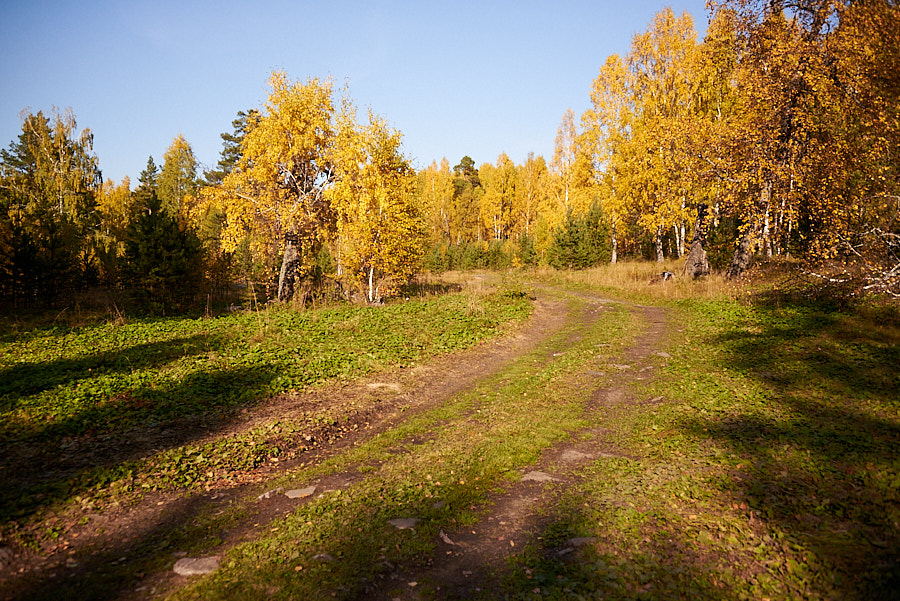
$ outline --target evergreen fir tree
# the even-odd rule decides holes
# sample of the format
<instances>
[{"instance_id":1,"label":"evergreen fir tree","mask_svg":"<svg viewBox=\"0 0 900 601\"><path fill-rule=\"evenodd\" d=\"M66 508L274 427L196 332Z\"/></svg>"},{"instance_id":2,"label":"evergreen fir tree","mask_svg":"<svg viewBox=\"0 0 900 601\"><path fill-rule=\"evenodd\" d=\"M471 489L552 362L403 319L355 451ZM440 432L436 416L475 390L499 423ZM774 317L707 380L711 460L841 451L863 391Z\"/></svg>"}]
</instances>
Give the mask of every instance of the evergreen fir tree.
<instances>
[{"instance_id":1,"label":"evergreen fir tree","mask_svg":"<svg viewBox=\"0 0 900 601\"><path fill-rule=\"evenodd\" d=\"M225 176L232 172L240 160L242 152L241 145L247 133L253 128L260 118L259 111L253 108L246 111L238 111L236 119L232 121L233 133L225 133L219 134L223 141L223 147L220 153L220 157L215 170L208 170L203 174L207 185L217 185L221 183Z\"/></svg>"},{"instance_id":2,"label":"evergreen fir tree","mask_svg":"<svg viewBox=\"0 0 900 601\"><path fill-rule=\"evenodd\" d=\"M139 176L139 189L144 189L148 191L156 191L158 186L159 170L151 154L148 158L148 161L146 166Z\"/></svg>"},{"instance_id":3,"label":"evergreen fir tree","mask_svg":"<svg viewBox=\"0 0 900 601\"><path fill-rule=\"evenodd\" d=\"M564 224L554 235L554 241L549 250L550 264L557 268L582 269L589 268L610 260L611 252L609 245L609 224L603 213L602 208L599 202L594 202L588 212L583 217L576 217L569 213Z\"/></svg>"},{"instance_id":4,"label":"evergreen fir tree","mask_svg":"<svg viewBox=\"0 0 900 601\"><path fill-rule=\"evenodd\" d=\"M183 307L200 285L202 278L202 243L192 230L181 227L177 220L162 210L161 202L155 191L139 189L136 193L142 196L140 212L128 228L125 253L127 278L141 300L148 301L148 309L153 310Z\"/></svg>"}]
</instances>

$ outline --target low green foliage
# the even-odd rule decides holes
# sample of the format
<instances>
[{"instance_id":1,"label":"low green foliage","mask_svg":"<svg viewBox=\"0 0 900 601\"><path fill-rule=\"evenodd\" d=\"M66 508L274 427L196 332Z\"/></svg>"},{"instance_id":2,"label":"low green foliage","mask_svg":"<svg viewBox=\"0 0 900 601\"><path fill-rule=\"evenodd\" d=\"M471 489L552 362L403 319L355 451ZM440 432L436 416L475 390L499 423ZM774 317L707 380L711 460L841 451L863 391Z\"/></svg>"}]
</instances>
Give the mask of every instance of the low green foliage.
<instances>
[{"instance_id":1,"label":"low green foliage","mask_svg":"<svg viewBox=\"0 0 900 601\"><path fill-rule=\"evenodd\" d=\"M511 598L540 598L679 599L892 598L900 581L897 550L900 546L900 469L895 452L900 442L900 381L894 366L900 365L900 323L894 307L860 307L842 312L813 306L774 306L764 302L684 301L673 306L683 328L664 373L650 386L634 386L638 398L659 400L651 405L636 405L622 418L619 445L632 459L607 458L592 464L576 487L559 491L558 505L548 510L553 528L512 562L506 585ZM570 537L591 537L597 541L563 557L556 553Z\"/></svg>"},{"instance_id":2,"label":"low green foliage","mask_svg":"<svg viewBox=\"0 0 900 601\"><path fill-rule=\"evenodd\" d=\"M770 297L670 301L667 306L666 331L645 359L649 372L613 368L634 345L641 309L611 303L598 311L579 293L567 298L575 318L541 345L433 409L405 416L393 427L310 467L301 465L265 487L301 488L333 474L357 474L350 484L301 504L285 517L260 525L246 541L226 551L220 570L173 593L174 599L361 598L390 574L414 573L434 560L440 533L479 528L495 497L547 448L590 432L607 451L564 483L550 483L524 550L517 544L506 567L491 565L497 586L485 598L536 599L681 599L892 598L899 585L900 470L895 452L900 442L900 378L900 320L893 306L836 307L770 302ZM97 437L153 420L172 424L202 412L223 415L278 391L332 377L345 377L472 344L526 313L532 289L510 279L500 295L464 294L374 308L244 314L220 320L139 322L129 326L37 331L3 337L7 372L25 377L1 380L7 425L2 432L13 449ZM341 414L281 416L243 434L202 443L183 441L149 457L121 462L3 501L8 515L26 515L57 501L87 504L106 494L212 483L229 471L276 458L294 435L319 421L339 421ZM253 510L238 502L228 515L190 514L179 531L147 538L142 570L157 571L174 550L220 553L218 531ZM80 412L103 410L92 398L125 394L155 402L116 411L94 432ZM607 406L591 398L613 373L633 374L629 400ZM388 519L419 518L414 530L396 530ZM46 541L65 534L49 521L37 536ZM418 582L416 592L440 598L433 582ZM164 399L183 394L184 412ZM37 398L58 413L39 413ZM110 342L110 331L131 343ZM135 379L115 389L118 377Z\"/></svg>"},{"instance_id":3,"label":"low green foliage","mask_svg":"<svg viewBox=\"0 0 900 601\"><path fill-rule=\"evenodd\" d=\"M207 579L189 585L175 594L174 599L256 599L263 593L275 598L361 598L376 579L397 565L416 566L429 561L441 530L451 531L475 523L492 493L521 476L519 468L535 461L542 450L571 436L572 432L585 425L583 413L592 391L577 377L586 362L596 356L596 344L620 345L634 326L628 311L620 307L609 312L609 320L576 324L557 333L544 344L440 407L414 417L363 445L314 469L299 470L282 484L301 487L318 477L363 464L369 466L364 481L316 498L283 518L267 525L253 540L230 551L223 561L225 568ZM398 530L389 524L390 519L412 517L421 521L411 530ZM572 311L584 311L584 301L573 300Z\"/></svg>"},{"instance_id":4,"label":"low green foliage","mask_svg":"<svg viewBox=\"0 0 900 601\"><path fill-rule=\"evenodd\" d=\"M1 466L9 484L0 493L0 516L5 520L25 518L39 507L68 498L78 490L105 490L112 481L156 489L200 484L230 468L248 467L277 453L259 435L183 448L195 435L229 418L234 412L280 392L307 387L333 378L349 378L376 370L417 362L436 354L465 348L501 331L509 322L523 319L530 311L528 299L499 293L480 296L450 295L377 307L342 307L300 312L276 309L205 319L139 319L123 325L105 324L79 328L52 328L5 334L0 339L0 442L8 450ZM106 449L108 456L97 468L59 473L56 479L36 479L33 461L50 462L36 467L52 470L59 457L45 457L46 450L71 448ZM151 458L141 460L127 448L148 428L154 431L173 428L177 435L160 454L138 447L134 450Z\"/></svg>"},{"instance_id":5,"label":"low green foliage","mask_svg":"<svg viewBox=\"0 0 900 601\"><path fill-rule=\"evenodd\" d=\"M610 262L611 252L607 242L610 238L610 226L599 202L594 202L586 213L580 216L573 215L571 209L566 216L566 220L554 234L553 242L548 251L549 264L556 268L583 269Z\"/></svg>"}]
</instances>

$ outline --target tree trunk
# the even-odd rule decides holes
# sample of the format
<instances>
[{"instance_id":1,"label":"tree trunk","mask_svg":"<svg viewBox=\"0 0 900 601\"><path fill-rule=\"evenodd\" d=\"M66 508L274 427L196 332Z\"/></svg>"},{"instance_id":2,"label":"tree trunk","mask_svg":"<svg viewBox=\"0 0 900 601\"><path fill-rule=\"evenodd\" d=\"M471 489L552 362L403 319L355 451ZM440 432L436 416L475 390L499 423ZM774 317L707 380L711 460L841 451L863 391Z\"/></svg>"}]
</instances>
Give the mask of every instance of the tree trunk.
<instances>
[{"instance_id":1,"label":"tree trunk","mask_svg":"<svg viewBox=\"0 0 900 601\"><path fill-rule=\"evenodd\" d=\"M754 217L750 224L744 232L731 260L731 263L725 271L725 277L730 280L740 276L750 265L750 261L753 257L753 241L757 238L759 227L759 217Z\"/></svg>"},{"instance_id":2,"label":"tree trunk","mask_svg":"<svg viewBox=\"0 0 900 601\"><path fill-rule=\"evenodd\" d=\"M615 219L613 219L611 225L611 264L617 264L617 254L618 244Z\"/></svg>"},{"instance_id":3,"label":"tree trunk","mask_svg":"<svg viewBox=\"0 0 900 601\"><path fill-rule=\"evenodd\" d=\"M706 225L707 205L700 203L697 207L697 220L695 224L691 244L683 270L683 276L690 276L695 279L710 274L710 268L707 253L703 247L706 241Z\"/></svg>"},{"instance_id":4,"label":"tree trunk","mask_svg":"<svg viewBox=\"0 0 900 601\"><path fill-rule=\"evenodd\" d=\"M280 272L277 297L279 302L285 302L290 301L293 297L296 286L297 271L300 261L297 245L297 236L293 233L285 234L285 246L282 264Z\"/></svg>"},{"instance_id":5,"label":"tree trunk","mask_svg":"<svg viewBox=\"0 0 900 601\"><path fill-rule=\"evenodd\" d=\"M768 216L772 190L772 181L765 181L760 191L760 202L761 210L751 217L749 225L742 236L731 262L725 274L727 279L732 279L741 275L749 266L752 256L753 245L760 235L764 234L763 243L770 248L769 241L765 236L768 232Z\"/></svg>"},{"instance_id":6,"label":"tree trunk","mask_svg":"<svg viewBox=\"0 0 900 601\"><path fill-rule=\"evenodd\" d=\"M766 211L765 210L763 233L763 240L767 259L771 259L773 255L772 244L772 240L770 226L769 210L767 206Z\"/></svg>"},{"instance_id":7,"label":"tree trunk","mask_svg":"<svg viewBox=\"0 0 900 601\"><path fill-rule=\"evenodd\" d=\"M663 241L663 230L662 225L658 225L654 239L656 254L656 262L664 262Z\"/></svg>"}]
</instances>

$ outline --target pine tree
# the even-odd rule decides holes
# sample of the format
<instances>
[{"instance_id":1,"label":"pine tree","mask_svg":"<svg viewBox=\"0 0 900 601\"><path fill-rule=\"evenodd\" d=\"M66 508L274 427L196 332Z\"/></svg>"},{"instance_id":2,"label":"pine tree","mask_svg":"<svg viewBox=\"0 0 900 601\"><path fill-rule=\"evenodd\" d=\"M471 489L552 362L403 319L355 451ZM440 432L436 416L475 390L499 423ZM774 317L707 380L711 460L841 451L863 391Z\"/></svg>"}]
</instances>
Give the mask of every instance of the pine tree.
<instances>
[{"instance_id":1,"label":"pine tree","mask_svg":"<svg viewBox=\"0 0 900 601\"><path fill-rule=\"evenodd\" d=\"M610 260L610 250L607 242L609 235L609 223L604 214L600 203L595 201L583 216L577 217L570 210L562 227L556 231L553 244L549 251L551 265L557 268L580 269L589 268Z\"/></svg>"},{"instance_id":2,"label":"pine tree","mask_svg":"<svg viewBox=\"0 0 900 601\"><path fill-rule=\"evenodd\" d=\"M260 118L259 111L254 108L247 111L238 111L236 119L232 121L233 133L225 133L219 134L223 141L223 147L220 153L220 157L215 170L209 170L204 173L205 184L210 186L221 184L225 177L236 168L242 155L242 144L247 134L258 122Z\"/></svg>"},{"instance_id":3,"label":"pine tree","mask_svg":"<svg viewBox=\"0 0 900 601\"><path fill-rule=\"evenodd\" d=\"M139 213L128 228L125 253L127 278L139 299L147 302L149 310L180 308L186 303L201 284L202 266L202 246L198 237L190 230L181 226L177 219L162 209L162 204L155 191L140 188L136 193L141 199Z\"/></svg>"},{"instance_id":4,"label":"pine tree","mask_svg":"<svg viewBox=\"0 0 900 601\"><path fill-rule=\"evenodd\" d=\"M146 166L139 176L139 189L144 189L147 191L156 191L158 187L159 170L154 161L152 155L148 157L148 161Z\"/></svg>"}]
</instances>

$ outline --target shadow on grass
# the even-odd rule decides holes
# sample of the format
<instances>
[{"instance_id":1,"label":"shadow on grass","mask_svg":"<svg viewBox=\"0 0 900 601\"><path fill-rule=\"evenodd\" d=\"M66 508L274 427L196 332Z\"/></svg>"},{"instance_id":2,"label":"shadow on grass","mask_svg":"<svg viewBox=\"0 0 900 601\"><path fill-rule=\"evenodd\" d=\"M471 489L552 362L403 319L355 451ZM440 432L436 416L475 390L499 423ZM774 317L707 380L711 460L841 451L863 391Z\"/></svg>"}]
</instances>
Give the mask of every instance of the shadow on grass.
<instances>
[{"instance_id":1,"label":"shadow on grass","mask_svg":"<svg viewBox=\"0 0 900 601\"><path fill-rule=\"evenodd\" d=\"M26 396L107 374L127 373L136 370L157 367L186 355L194 355L205 351L206 336L197 335L177 339L138 344L125 349L99 353L77 358L69 358L14 365L0 370L0 411L6 412L15 409Z\"/></svg>"},{"instance_id":2,"label":"shadow on grass","mask_svg":"<svg viewBox=\"0 0 900 601\"><path fill-rule=\"evenodd\" d=\"M606 514L628 511L630 521L643 531L629 536L627 540L605 538L602 530L598 533L598 520L577 496L568 496L544 520L527 549L510 562L510 568L502 577L503 598L518 599L548 598L555 599L703 599L713 600L734 598L735 593L715 584L721 557L700 554L686 532L674 529L663 521L625 506L604 508Z\"/></svg>"},{"instance_id":3,"label":"shadow on grass","mask_svg":"<svg viewBox=\"0 0 900 601\"><path fill-rule=\"evenodd\" d=\"M694 550L684 534L653 522L654 540L637 538L624 548L614 540L598 546L616 551L600 554L591 544L566 550L569 538L596 527L596 522L577 496L548 515L536 516L522 528L535 543L524 549L480 540L490 551L465 539L467 529L458 521L472 507L482 505L493 493L493 486L445 486L438 497L423 496L419 487L414 497L393 496L394 483L383 483L379 502L355 510L341 504L342 495L314 503L287 518L286 532L281 538L261 538L229 554L235 565L178 598L222 599L275 597L284 598L391 599L408 597L435 599L522 599L545 598L660 599L727 599L735 597L713 583L719 557L703 557ZM412 530L396 530L387 520L412 514L421 520ZM443 530L451 532L456 543L441 542Z\"/></svg>"},{"instance_id":4,"label":"shadow on grass","mask_svg":"<svg viewBox=\"0 0 900 601\"><path fill-rule=\"evenodd\" d=\"M800 560L792 575L823 595L852 599L896 598L900 587L900 476L897 451L900 446L900 399L897 367L900 363L900 323L895 310L889 307L850 310L812 305L783 307L778 303L761 302L755 306L754 328L739 323L715 342L724 351L724 367L752 378L765 393L765 402L745 405L720 403L710 418L686 422L687 431L700 439L711 437L730 448L743 461L730 475L728 485L771 530L781 534Z\"/></svg>"},{"instance_id":5,"label":"shadow on grass","mask_svg":"<svg viewBox=\"0 0 900 601\"><path fill-rule=\"evenodd\" d=\"M44 507L50 506L92 489L98 489L128 474L133 462L157 452L182 446L219 429L229 422L237 408L252 405L265 396L267 386L277 374L272 366L257 366L195 373L169 385L152 384L136 389L129 395L121 396L90 406L68 418L47 425L33 433L7 442L0 458L0 478L5 483L0 489L0 517L3 521L26 520Z\"/></svg>"},{"instance_id":6,"label":"shadow on grass","mask_svg":"<svg viewBox=\"0 0 900 601\"><path fill-rule=\"evenodd\" d=\"M462 291L462 286L457 283L450 283L438 281L430 281L427 279L417 278L406 284L400 287L400 297L419 297L426 298L430 296L438 296Z\"/></svg>"},{"instance_id":7,"label":"shadow on grass","mask_svg":"<svg viewBox=\"0 0 900 601\"><path fill-rule=\"evenodd\" d=\"M145 575L170 571L177 558L205 541L215 541L227 523L210 522L202 517L215 509L214 501L198 495L187 497L133 525L127 536L103 548L73 556L70 563L6 580L2 598L14 601L57 601L61 599L77 599L83 601L95 601L124 598L148 598L152 593L142 582Z\"/></svg>"}]
</instances>

